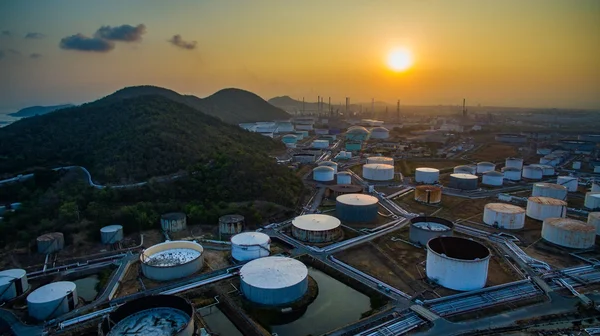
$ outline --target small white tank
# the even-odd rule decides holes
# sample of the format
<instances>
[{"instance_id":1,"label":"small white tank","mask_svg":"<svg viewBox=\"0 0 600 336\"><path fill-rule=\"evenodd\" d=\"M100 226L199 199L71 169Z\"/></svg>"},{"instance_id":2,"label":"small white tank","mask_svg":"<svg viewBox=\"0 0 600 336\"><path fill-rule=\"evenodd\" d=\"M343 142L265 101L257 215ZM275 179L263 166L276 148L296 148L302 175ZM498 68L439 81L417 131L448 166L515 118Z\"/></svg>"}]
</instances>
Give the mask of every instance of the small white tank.
<instances>
[{"instance_id":1,"label":"small white tank","mask_svg":"<svg viewBox=\"0 0 600 336\"><path fill-rule=\"evenodd\" d=\"M23 294L29 290L29 285L26 273L26 271L22 269L12 269L8 270L0 271L0 303L2 303L13 299Z\"/></svg>"},{"instance_id":2,"label":"small white tank","mask_svg":"<svg viewBox=\"0 0 600 336\"><path fill-rule=\"evenodd\" d=\"M332 167L324 166L319 166L313 169L313 178L315 181L324 182L333 181L335 173L334 174L334 170Z\"/></svg>"},{"instance_id":3,"label":"small white tank","mask_svg":"<svg viewBox=\"0 0 600 336\"><path fill-rule=\"evenodd\" d=\"M600 235L600 212L590 212L588 216L588 218L587 223L594 226L596 229L596 235Z\"/></svg>"},{"instance_id":4,"label":"small white tank","mask_svg":"<svg viewBox=\"0 0 600 336\"><path fill-rule=\"evenodd\" d=\"M42 254L48 254L58 252L64 248L64 235L59 232L55 232L51 233L48 233L38 237L37 240L37 244L38 252Z\"/></svg>"},{"instance_id":5,"label":"small white tank","mask_svg":"<svg viewBox=\"0 0 600 336\"><path fill-rule=\"evenodd\" d=\"M543 223L541 235L545 240L557 245L569 248L582 249L587 249L595 245L596 229L594 226L578 220L567 218L548 218L543 221Z\"/></svg>"},{"instance_id":6,"label":"small white tank","mask_svg":"<svg viewBox=\"0 0 600 336\"><path fill-rule=\"evenodd\" d=\"M106 226L100 229L101 237L101 242L104 244L114 244L120 242L123 238L123 227L120 225L109 225L111 226Z\"/></svg>"},{"instance_id":7,"label":"small white tank","mask_svg":"<svg viewBox=\"0 0 600 336\"><path fill-rule=\"evenodd\" d=\"M76 283L64 281L59 281L48 284L37 289L27 296L27 304L29 316L39 321L49 320L64 314L74 309L78 302Z\"/></svg>"},{"instance_id":8,"label":"small white tank","mask_svg":"<svg viewBox=\"0 0 600 336\"><path fill-rule=\"evenodd\" d=\"M352 183L351 174L347 172L339 172L337 175L337 184L350 184Z\"/></svg>"},{"instance_id":9,"label":"small white tank","mask_svg":"<svg viewBox=\"0 0 600 336\"><path fill-rule=\"evenodd\" d=\"M268 256L270 253L270 243L271 241L269 236L260 232L244 232L231 237L232 257L238 261L246 261Z\"/></svg>"},{"instance_id":10,"label":"small white tank","mask_svg":"<svg viewBox=\"0 0 600 336\"><path fill-rule=\"evenodd\" d=\"M318 164L318 166L323 166L330 167L334 169L334 174L337 174L338 172L338 164L332 161L323 161Z\"/></svg>"},{"instance_id":11,"label":"small white tank","mask_svg":"<svg viewBox=\"0 0 600 336\"><path fill-rule=\"evenodd\" d=\"M502 186L504 177L504 174L501 173L496 171L488 171L484 173L483 172L482 183L482 184L490 186Z\"/></svg>"},{"instance_id":12,"label":"small white tank","mask_svg":"<svg viewBox=\"0 0 600 336\"><path fill-rule=\"evenodd\" d=\"M577 177L567 176L559 176L557 179L557 184L564 186L567 188L568 192L576 192L578 188L578 179Z\"/></svg>"},{"instance_id":13,"label":"small white tank","mask_svg":"<svg viewBox=\"0 0 600 336\"><path fill-rule=\"evenodd\" d=\"M505 161L505 167L518 168L516 169L521 170L523 166L523 159L521 158L507 158Z\"/></svg>"},{"instance_id":14,"label":"small white tank","mask_svg":"<svg viewBox=\"0 0 600 336\"><path fill-rule=\"evenodd\" d=\"M549 165L539 164L534 164L529 166L537 167L541 169L542 169L542 175L545 176L551 176L555 174L555 170L553 166Z\"/></svg>"},{"instance_id":15,"label":"small white tank","mask_svg":"<svg viewBox=\"0 0 600 336\"><path fill-rule=\"evenodd\" d=\"M589 209L596 210L600 209L600 192L587 192L585 196L584 206Z\"/></svg>"},{"instance_id":16,"label":"small white tank","mask_svg":"<svg viewBox=\"0 0 600 336\"><path fill-rule=\"evenodd\" d=\"M567 202L560 200L552 198L546 197L529 197L527 203L526 213L528 217L538 220L542 221L547 218L553 218L566 217L566 212Z\"/></svg>"},{"instance_id":17,"label":"small white tank","mask_svg":"<svg viewBox=\"0 0 600 336\"><path fill-rule=\"evenodd\" d=\"M362 171L363 178L370 180L379 181L386 181L394 179L394 166L386 164L364 164Z\"/></svg>"},{"instance_id":18,"label":"small white tank","mask_svg":"<svg viewBox=\"0 0 600 336\"><path fill-rule=\"evenodd\" d=\"M521 180L521 170L517 168L511 167L505 167L501 169L504 175L504 179L511 181L517 181Z\"/></svg>"},{"instance_id":19,"label":"small white tank","mask_svg":"<svg viewBox=\"0 0 600 336\"><path fill-rule=\"evenodd\" d=\"M533 184L532 192L532 196L537 197L535 196L548 197L553 198L561 200L566 200L568 191L567 187L558 184L548 183L540 183L542 182Z\"/></svg>"},{"instance_id":20,"label":"small white tank","mask_svg":"<svg viewBox=\"0 0 600 336\"><path fill-rule=\"evenodd\" d=\"M543 175L543 171L542 168L530 165L531 166L524 166L522 172L522 177L527 179L534 180L538 180L542 179Z\"/></svg>"},{"instance_id":21,"label":"small white tank","mask_svg":"<svg viewBox=\"0 0 600 336\"><path fill-rule=\"evenodd\" d=\"M518 206L504 203L490 203L485 205L483 217L483 223L493 226L497 226L504 229L520 229L524 227L525 219L525 209Z\"/></svg>"},{"instance_id":22,"label":"small white tank","mask_svg":"<svg viewBox=\"0 0 600 336\"><path fill-rule=\"evenodd\" d=\"M478 163L477 164L477 174L482 174L490 171L494 171L496 166L494 163L488 162L480 162Z\"/></svg>"},{"instance_id":23,"label":"small white tank","mask_svg":"<svg viewBox=\"0 0 600 336\"><path fill-rule=\"evenodd\" d=\"M430 184L434 184L438 182L439 180L439 176L440 172L439 169L423 167L419 167L421 168L416 168L415 175L415 180L417 183Z\"/></svg>"}]
</instances>

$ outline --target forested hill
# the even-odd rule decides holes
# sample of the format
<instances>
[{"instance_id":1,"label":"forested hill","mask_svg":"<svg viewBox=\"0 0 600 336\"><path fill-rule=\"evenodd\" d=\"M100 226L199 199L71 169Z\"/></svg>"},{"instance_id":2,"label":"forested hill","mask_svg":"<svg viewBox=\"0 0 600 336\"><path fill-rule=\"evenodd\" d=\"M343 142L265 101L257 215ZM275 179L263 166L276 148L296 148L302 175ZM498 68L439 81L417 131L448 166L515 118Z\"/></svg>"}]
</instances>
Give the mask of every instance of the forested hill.
<instances>
[{"instance_id":1,"label":"forested hill","mask_svg":"<svg viewBox=\"0 0 600 336\"><path fill-rule=\"evenodd\" d=\"M221 90L208 97L202 99L192 95L183 95L171 90L154 86L136 86L122 89L109 96L102 99L99 101L114 102L123 99L138 97L144 95L160 95L198 110L218 118L228 123L237 124L246 122L269 121L280 119L287 119L291 116L281 109L270 104L260 97L253 93L240 89L230 88Z\"/></svg>"},{"instance_id":2,"label":"forested hill","mask_svg":"<svg viewBox=\"0 0 600 336\"><path fill-rule=\"evenodd\" d=\"M69 104L63 104L65 105L45 106L35 106L24 108L14 113L9 114L9 116L16 117L29 117L37 115L41 115L49 113L57 110L74 106L75 105Z\"/></svg>"},{"instance_id":3,"label":"forested hill","mask_svg":"<svg viewBox=\"0 0 600 336\"><path fill-rule=\"evenodd\" d=\"M36 167L48 167L78 165L88 168L97 183L127 183L147 180L152 177L172 174L198 163L210 165L212 161L229 157L242 156L250 160L265 161L259 164L252 162L248 166L268 168L268 173L287 179L291 173L284 167L277 166L267 155L268 151L283 148L282 144L263 136L245 131L237 126L228 124L188 106L159 95L151 95L125 99L102 99L92 103L18 121L0 130L0 175L14 174Z\"/></svg>"}]
</instances>

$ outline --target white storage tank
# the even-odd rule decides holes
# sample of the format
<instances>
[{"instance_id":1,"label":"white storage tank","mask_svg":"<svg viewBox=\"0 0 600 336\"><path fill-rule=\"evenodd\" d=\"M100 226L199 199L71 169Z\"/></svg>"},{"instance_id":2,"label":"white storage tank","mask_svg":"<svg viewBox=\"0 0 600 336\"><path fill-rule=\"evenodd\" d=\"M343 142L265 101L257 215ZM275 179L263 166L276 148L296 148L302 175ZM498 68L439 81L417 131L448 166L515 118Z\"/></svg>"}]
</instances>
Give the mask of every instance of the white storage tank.
<instances>
[{"instance_id":1,"label":"white storage tank","mask_svg":"<svg viewBox=\"0 0 600 336\"><path fill-rule=\"evenodd\" d=\"M511 181L519 181L521 178L521 170L517 168L511 167L505 167L501 169L501 170L504 175L504 179Z\"/></svg>"},{"instance_id":2,"label":"white storage tank","mask_svg":"<svg viewBox=\"0 0 600 336\"><path fill-rule=\"evenodd\" d=\"M502 186L504 178L504 174L500 172L494 171L490 171L483 173L482 182L482 184L490 186Z\"/></svg>"},{"instance_id":3,"label":"white storage tank","mask_svg":"<svg viewBox=\"0 0 600 336\"><path fill-rule=\"evenodd\" d=\"M123 227L120 225L109 225L111 226L106 226L100 229L101 237L101 242L104 244L114 244L120 242L123 238Z\"/></svg>"},{"instance_id":4,"label":"white storage tank","mask_svg":"<svg viewBox=\"0 0 600 336\"><path fill-rule=\"evenodd\" d=\"M555 174L555 170L553 166L540 164L534 164L530 166L541 168L539 169L542 169L542 175L545 176L551 176Z\"/></svg>"},{"instance_id":5,"label":"white storage tank","mask_svg":"<svg viewBox=\"0 0 600 336\"><path fill-rule=\"evenodd\" d=\"M458 174L469 174L473 175L476 174L477 170L477 167L473 165L461 165L454 167L453 172L453 173Z\"/></svg>"},{"instance_id":6,"label":"white storage tank","mask_svg":"<svg viewBox=\"0 0 600 336\"><path fill-rule=\"evenodd\" d=\"M506 158L505 163L505 167L518 168L516 169L521 170L523 166L523 162L524 162L522 158Z\"/></svg>"},{"instance_id":7,"label":"white storage tank","mask_svg":"<svg viewBox=\"0 0 600 336\"><path fill-rule=\"evenodd\" d=\"M292 222L292 235L297 239L305 242L314 243L324 243L333 241L338 239L342 236L341 223L339 219L332 216L321 214L309 214L296 217Z\"/></svg>"},{"instance_id":8,"label":"white storage tank","mask_svg":"<svg viewBox=\"0 0 600 336\"><path fill-rule=\"evenodd\" d=\"M195 242L185 241L167 241L152 246L144 250L140 255L140 259L142 271L145 276L150 279L160 281L166 281L185 277L195 273L201 270L203 266L203 247L199 244Z\"/></svg>"},{"instance_id":9,"label":"white storage tank","mask_svg":"<svg viewBox=\"0 0 600 336\"><path fill-rule=\"evenodd\" d=\"M579 161L574 161L572 164L572 168L576 170L582 169L581 168L581 162Z\"/></svg>"},{"instance_id":10,"label":"white storage tank","mask_svg":"<svg viewBox=\"0 0 600 336\"><path fill-rule=\"evenodd\" d=\"M333 181L335 173L334 168L327 166L319 166L313 169L313 179L316 181L322 182L326 182Z\"/></svg>"},{"instance_id":11,"label":"white storage tank","mask_svg":"<svg viewBox=\"0 0 600 336\"><path fill-rule=\"evenodd\" d=\"M585 249L590 248L595 245L596 229L594 226L578 220L567 218L546 218L543 222L542 230L541 234L544 239L549 242L564 247L578 249Z\"/></svg>"},{"instance_id":12,"label":"white storage tank","mask_svg":"<svg viewBox=\"0 0 600 336\"><path fill-rule=\"evenodd\" d=\"M524 227L526 210L521 207L515 205L503 203L489 203L485 205L483 216L483 222L488 225L510 230L521 229Z\"/></svg>"},{"instance_id":13,"label":"white storage tank","mask_svg":"<svg viewBox=\"0 0 600 336\"><path fill-rule=\"evenodd\" d=\"M352 176L350 173L346 172L339 172L337 175L337 184L351 184L352 182Z\"/></svg>"},{"instance_id":14,"label":"white storage tank","mask_svg":"<svg viewBox=\"0 0 600 336\"><path fill-rule=\"evenodd\" d=\"M577 177L567 176L559 176L557 179L557 184L564 186L567 188L568 192L576 192L578 188L578 179Z\"/></svg>"},{"instance_id":15,"label":"white storage tank","mask_svg":"<svg viewBox=\"0 0 600 336\"><path fill-rule=\"evenodd\" d=\"M329 147L329 141L327 140L315 140L312 142L312 146L313 148L324 149Z\"/></svg>"},{"instance_id":16,"label":"white storage tank","mask_svg":"<svg viewBox=\"0 0 600 336\"><path fill-rule=\"evenodd\" d=\"M480 289L486 286L489 262L491 254L488 248L478 242L465 238L445 236L441 236L430 240L427 245L426 273L428 278L442 286L451 289L459 291L468 291Z\"/></svg>"},{"instance_id":17,"label":"white storage tank","mask_svg":"<svg viewBox=\"0 0 600 336\"><path fill-rule=\"evenodd\" d=\"M566 200L568 192L566 187L558 184L546 183L534 183L532 190L532 196L536 196L547 197L553 198L561 200Z\"/></svg>"},{"instance_id":18,"label":"white storage tank","mask_svg":"<svg viewBox=\"0 0 600 336\"><path fill-rule=\"evenodd\" d=\"M0 271L0 304L13 299L23 294L29 290L29 285L26 273L26 271L22 269L12 269L8 270Z\"/></svg>"},{"instance_id":19,"label":"white storage tank","mask_svg":"<svg viewBox=\"0 0 600 336\"><path fill-rule=\"evenodd\" d=\"M367 158L367 164L381 164L394 165L394 159L389 157L378 156L375 156Z\"/></svg>"},{"instance_id":20,"label":"white storage tank","mask_svg":"<svg viewBox=\"0 0 600 336\"><path fill-rule=\"evenodd\" d=\"M232 257L238 261L246 261L269 256L270 252L270 244L271 240L268 235L260 232L244 232L233 236L231 239Z\"/></svg>"},{"instance_id":21,"label":"white storage tank","mask_svg":"<svg viewBox=\"0 0 600 336\"><path fill-rule=\"evenodd\" d=\"M566 217L567 202L560 200L552 198L546 197L529 197L527 203L526 213L528 217L538 220L542 221L547 218L551 218Z\"/></svg>"},{"instance_id":22,"label":"white storage tank","mask_svg":"<svg viewBox=\"0 0 600 336\"><path fill-rule=\"evenodd\" d=\"M308 269L303 263L297 260L290 258L275 256L271 256L253 260L244 265L240 270L240 289L244 296L250 301L259 304L271 306L285 305L295 301L303 297L307 291L308 287Z\"/></svg>"},{"instance_id":23,"label":"white storage tank","mask_svg":"<svg viewBox=\"0 0 600 336\"><path fill-rule=\"evenodd\" d=\"M174 213L169 213L162 215L160 221L162 230L168 232L178 232L183 230L187 228L187 222L185 213L177 212L172 212Z\"/></svg>"},{"instance_id":24,"label":"white storage tank","mask_svg":"<svg viewBox=\"0 0 600 336\"><path fill-rule=\"evenodd\" d=\"M589 209L595 210L600 209L600 192L587 192L585 196L584 206Z\"/></svg>"},{"instance_id":25,"label":"white storage tank","mask_svg":"<svg viewBox=\"0 0 600 336\"><path fill-rule=\"evenodd\" d=\"M477 174L481 174L485 173L489 171L494 171L496 166L494 163L488 162L481 162L477 163Z\"/></svg>"},{"instance_id":26,"label":"white storage tank","mask_svg":"<svg viewBox=\"0 0 600 336\"><path fill-rule=\"evenodd\" d=\"M74 309L78 302L76 283L64 281L59 281L48 284L37 289L27 296L27 304L29 316L39 321L45 321L62 315Z\"/></svg>"},{"instance_id":27,"label":"white storage tank","mask_svg":"<svg viewBox=\"0 0 600 336\"><path fill-rule=\"evenodd\" d=\"M323 161L318 164L318 166L323 166L330 167L334 169L334 174L337 174L338 172L338 164L332 161Z\"/></svg>"},{"instance_id":28,"label":"white storage tank","mask_svg":"<svg viewBox=\"0 0 600 336\"><path fill-rule=\"evenodd\" d=\"M417 183L430 184L434 184L438 182L439 180L439 176L440 172L439 169L423 167L419 167L421 168L416 168L415 175L415 180Z\"/></svg>"},{"instance_id":29,"label":"white storage tank","mask_svg":"<svg viewBox=\"0 0 600 336\"><path fill-rule=\"evenodd\" d=\"M394 179L394 166L385 164L364 164L362 171L363 178L370 180L379 181L388 181Z\"/></svg>"},{"instance_id":30,"label":"white storage tank","mask_svg":"<svg viewBox=\"0 0 600 336\"><path fill-rule=\"evenodd\" d=\"M478 178L476 175L468 174L450 174L450 180L448 186L452 188L463 190L473 190L477 189L478 185Z\"/></svg>"},{"instance_id":31,"label":"white storage tank","mask_svg":"<svg viewBox=\"0 0 600 336\"><path fill-rule=\"evenodd\" d=\"M536 166L530 165L528 166L524 166L522 172L522 177L528 179L534 180L538 180L542 179L543 175L543 171L542 168Z\"/></svg>"},{"instance_id":32,"label":"white storage tank","mask_svg":"<svg viewBox=\"0 0 600 336\"><path fill-rule=\"evenodd\" d=\"M600 212L590 212L588 216L588 218L587 223L595 227L596 229L596 235L600 235Z\"/></svg>"},{"instance_id":33,"label":"white storage tank","mask_svg":"<svg viewBox=\"0 0 600 336\"><path fill-rule=\"evenodd\" d=\"M54 232L52 233L48 233L40 236L36 239L38 252L42 254L48 254L58 252L64 248L64 235L59 232Z\"/></svg>"},{"instance_id":34,"label":"white storage tank","mask_svg":"<svg viewBox=\"0 0 600 336\"><path fill-rule=\"evenodd\" d=\"M376 127L372 129L371 128L371 133L370 137L373 139L385 139L389 138L389 131L387 128L383 127Z\"/></svg>"}]
</instances>

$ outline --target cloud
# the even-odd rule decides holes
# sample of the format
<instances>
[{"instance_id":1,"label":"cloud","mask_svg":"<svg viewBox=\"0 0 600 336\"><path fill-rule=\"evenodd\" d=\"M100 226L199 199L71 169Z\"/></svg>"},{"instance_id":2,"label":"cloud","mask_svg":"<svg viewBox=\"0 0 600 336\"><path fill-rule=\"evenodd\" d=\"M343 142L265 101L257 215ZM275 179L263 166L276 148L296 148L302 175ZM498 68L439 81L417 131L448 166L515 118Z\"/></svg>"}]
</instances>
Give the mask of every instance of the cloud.
<instances>
[{"instance_id":1,"label":"cloud","mask_svg":"<svg viewBox=\"0 0 600 336\"><path fill-rule=\"evenodd\" d=\"M144 24L140 24L134 27L130 25L125 24L123 25L114 27L108 26L103 26L96 31L95 36L96 38L100 38L108 40L130 42L139 41L142 39L142 35L146 32L146 27Z\"/></svg>"},{"instance_id":2,"label":"cloud","mask_svg":"<svg viewBox=\"0 0 600 336\"><path fill-rule=\"evenodd\" d=\"M172 44L176 46L184 49L191 50L195 49L197 45L197 41L184 41L181 36L182 35L176 34L178 35L174 35L170 40L167 40Z\"/></svg>"},{"instance_id":3,"label":"cloud","mask_svg":"<svg viewBox=\"0 0 600 336\"><path fill-rule=\"evenodd\" d=\"M3 30L1 33L2 36L12 36L12 33L8 30Z\"/></svg>"},{"instance_id":4,"label":"cloud","mask_svg":"<svg viewBox=\"0 0 600 336\"><path fill-rule=\"evenodd\" d=\"M42 57L42 55L38 53L33 53L28 56L33 59L37 59Z\"/></svg>"},{"instance_id":5,"label":"cloud","mask_svg":"<svg viewBox=\"0 0 600 336\"><path fill-rule=\"evenodd\" d=\"M91 38L81 34L78 34L70 36L61 39L59 46L63 49L68 50L74 50L90 52L108 52L114 49L114 43L105 39L95 37Z\"/></svg>"},{"instance_id":6,"label":"cloud","mask_svg":"<svg viewBox=\"0 0 600 336\"><path fill-rule=\"evenodd\" d=\"M35 32L31 32L27 34L26 34L25 38L28 39L41 39L46 37L46 35L41 33Z\"/></svg>"}]
</instances>

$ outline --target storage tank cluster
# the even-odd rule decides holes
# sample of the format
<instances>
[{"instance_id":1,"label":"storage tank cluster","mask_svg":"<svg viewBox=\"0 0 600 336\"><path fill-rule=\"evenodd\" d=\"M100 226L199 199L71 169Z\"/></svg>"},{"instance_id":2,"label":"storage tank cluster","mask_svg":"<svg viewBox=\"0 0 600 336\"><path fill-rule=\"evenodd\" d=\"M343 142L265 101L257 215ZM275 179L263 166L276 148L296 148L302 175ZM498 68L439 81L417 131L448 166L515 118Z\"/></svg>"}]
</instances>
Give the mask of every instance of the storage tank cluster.
<instances>
[{"instance_id":1,"label":"storage tank cluster","mask_svg":"<svg viewBox=\"0 0 600 336\"><path fill-rule=\"evenodd\" d=\"M160 221L162 230L166 232L170 232L172 233L181 231L187 228L187 219L185 213L177 212L172 212L174 213L169 213L162 215Z\"/></svg>"},{"instance_id":2,"label":"storage tank cluster","mask_svg":"<svg viewBox=\"0 0 600 336\"><path fill-rule=\"evenodd\" d=\"M522 169L524 160L521 158L514 158L510 157L505 159L505 167L518 168L516 169L521 170Z\"/></svg>"},{"instance_id":3,"label":"storage tank cluster","mask_svg":"<svg viewBox=\"0 0 600 336\"><path fill-rule=\"evenodd\" d=\"M189 336L195 335L194 308L192 304L184 298L173 295L152 295L139 298L128 302L118 307L107 315L98 326L98 336L111 336L135 334L136 335L166 335Z\"/></svg>"},{"instance_id":4,"label":"storage tank cluster","mask_svg":"<svg viewBox=\"0 0 600 336\"><path fill-rule=\"evenodd\" d=\"M78 302L78 298L76 284L72 282L62 281L58 281L43 286L36 289L27 296L27 306L29 316L39 321L45 321L60 316L74 309Z\"/></svg>"},{"instance_id":5,"label":"storage tank cluster","mask_svg":"<svg viewBox=\"0 0 600 336\"><path fill-rule=\"evenodd\" d=\"M535 180L539 180L543 178L543 169L537 166L530 165L528 166L524 166L522 172L522 177L526 179Z\"/></svg>"},{"instance_id":6,"label":"storage tank cluster","mask_svg":"<svg viewBox=\"0 0 600 336\"><path fill-rule=\"evenodd\" d=\"M386 164L380 164L377 163L373 164L364 164L362 170L362 174L363 178L370 180L377 181L388 181L394 179L394 166Z\"/></svg>"},{"instance_id":7,"label":"storage tank cluster","mask_svg":"<svg viewBox=\"0 0 600 336\"><path fill-rule=\"evenodd\" d=\"M366 194L347 194L345 195L341 195L336 198L336 215L341 221L350 222L372 222L377 218L378 210L378 204L379 202L377 198Z\"/></svg>"},{"instance_id":8,"label":"storage tank cluster","mask_svg":"<svg viewBox=\"0 0 600 336\"><path fill-rule=\"evenodd\" d=\"M504 179L511 181L519 181L521 178L521 170L517 168L513 167L503 167L501 171L504 175Z\"/></svg>"},{"instance_id":9,"label":"storage tank cluster","mask_svg":"<svg viewBox=\"0 0 600 336\"><path fill-rule=\"evenodd\" d=\"M27 275L25 270L21 269L12 269L8 270L0 271L0 304L20 296L28 291L30 287L28 281Z\"/></svg>"},{"instance_id":10,"label":"storage tank cluster","mask_svg":"<svg viewBox=\"0 0 600 336\"><path fill-rule=\"evenodd\" d=\"M473 190L477 189L478 185L478 178L476 175L468 174L451 174L448 187L463 190Z\"/></svg>"},{"instance_id":11,"label":"storage tank cluster","mask_svg":"<svg viewBox=\"0 0 600 336\"><path fill-rule=\"evenodd\" d=\"M219 235L221 239L230 237L239 233L243 231L245 220L244 216L237 214L231 214L225 215L220 217L218 221L219 225Z\"/></svg>"},{"instance_id":12,"label":"storage tank cluster","mask_svg":"<svg viewBox=\"0 0 600 336\"><path fill-rule=\"evenodd\" d=\"M142 271L145 276L150 279L160 281L164 281L176 279L188 276L202 270L204 255L202 246L196 242L184 241L167 241L152 246L144 250L140 255L140 259Z\"/></svg>"},{"instance_id":13,"label":"storage tank cluster","mask_svg":"<svg viewBox=\"0 0 600 336\"><path fill-rule=\"evenodd\" d=\"M488 248L476 241L464 238L447 236L442 236L431 239L427 244L426 274L429 279L444 287L459 291L468 291L480 289L486 286L489 262L491 254Z\"/></svg>"},{"instance_id":14,"label":"storage tank cluster","mask_svg":"<svg viewBox=\"0 0 600 336\"><path fill-rule=\"evenodd\" d=\"M352 175L348 172L338 172L337 175L337 184L351 184L352 182Z\"/></svg>"},{"instance_id":15,"label":"storage tank cluster","mask_svg":"<svg viewBox=\"0 0 600 336\"><path fill-rule=\"evenodd\" d=\"M419 167L421 168L416 168L415 175L415 180L417 183L428 184L434 184L438 183L439 179L440 172L439 169L424 167Z\"/></svg>"},{"instance_id":16,"label":"storage tank cluster","mask_svg":"<svg viewBox=\"0 0 600 336\"><path fill-rule=\"evenodd\" d=\"M501 186L503 185L504 175L503 173L496 171L488 171L484 173L483 172L482 183L483 184L489 186Z\"/></svg>"},{"instance_id":17,"label":"storage tank cluster","mask_svg":"<svg viewBox=\"0 0 600 336\"><path fill-rule=\"evenodd\" d=\"M409 238L411 242L426 246L429 240L442 236L452 236L454 224L450 221L439 217L424 217L415 217L411 219L411 223L409 231Z\"/></svg>"},{"instance_id":18,"label":"storage tank cluster","mask_svg":"<svg viewBox=\"0 0 600 336\"><path fill-rule=\"evenodd\" d=\"M101 242L108 245L117 243L123 240L123 227L120 225L109 225L109 226L102 227L100 231L101 235Z\"/></svg>"},{"instance_id":19,"label":"storage tank cluster","mask_svg":"<svg viewBox=\"0 0 600 336\"><path fill-rule=\"evenodd\" d=\"M585 196L584 205L586 208L594 210L600 209L600 192L587 192Z\"/></svg>"},{"instance_id":20,"label":"storage tank cluster","mask_svg":"<svg viewBox=\"0 0 600 336\"><path fill-rule=\"evenodd\" d=\"M425 185L421 185L415 187L414 197L415 201L427 204L439 204L442 199L442 189L437 186Z\"/></svg>"},{"instance_id":21,"label":"storage tank cluster","mask_svg":"<svg viewBox=\"0 0 600 336\"><path fill-rule=\"evenodd\" d=\"M297 216L292 222L292 233L293 237L304 242L315 243L325 243L334 241L338 239L342 236L341 223L339 219L332 216L320 214L306 214L308 215Z\"/></svg>"},{"instance_id":22,"label":"storage tank cluster","mask_svg":"<svg viewBox=\"0 0 600 336\"><path fill-rule=\"evenodd\" d=\"M596 229L596 235L600 235L600 212L590 212L588 215L587 223L595 227Z\"/></svg>"},{"instance_id":23,"label":"storage tank cluster","mask_svg":"<svg viewBox=\"0 0 600 336\"><path fill-rule=\"evenodd\" d=\"M255 259L269 256L271 239L268 235L260 232L245 232L234 235L231 239L231 252L234 259L241 262Z\"/></svg>"},{"instance_id":24,"label":"storage tank cluster","mask_svg":"<svg viewBox=\"0 0 600 336\"><path fill-rule=\"evenodd\" d=\"M39 253L44 254L56 253L64 248L64 235L59 232L55 232L51 233L47 233L40 236L36 239L37 245L37 249Z\"/></svg>"},{"instance_id":25,"label":"storage tank cluster","mask_svg":"<svg viewBox=\"0 0 600 336\"><path fill-rule=\"evenodd\" d=\"M389 138L389 131L387 128L383 127L376 127L372 129L371 128L370 137L370 138L375 139L385 139Z\"/></svg>"},{"instance_id":26,"label":"storage tank cluster","mask_svg":"<svg viewBox=\"0 0 600 336\"><path fill-rule=\"evenodd\" d=\"M334 181L335 172L334 168L327 166L319 166L313 169L313 178L315 181L324 182Z\"/></svg>"},{"instance_id":27,"label":"storage tank cluster","mask_svg":"<svg viewBox=\"0 0 600 336\"><path fill-rule=\"evenodd\" d=\"M526 211L521 207L514 205L502 203L489 203L484 206L483 222L488 225L505 229L514 230L523 228L525 223L525 217Z\"/></svg>"},{"instance_id":28,"label":"storage tank cluster","mask_svg":"<svg viewBox=\"0 0 600 336\"><path fill-rule=\"evenodd\" d=\"M308 287L308 269L303 263L297 260L290 258L275 256L271 256L253 260L244 265L240 270L240 277L241 283L240 288L245 298L252 302L263 305L276 306L288 304L298 300L306 294Z\"/></svg>"},{"instance_id":29,"label":"storage tank cluster","mask_svg":"<svg viewBox=\"0 0 600 336\"><path fill-rule=\"evenodd\" d=\"M454 167L453 172L453 173L458 174L470 174L475 175L477 171L477 167L474 165L461 165Z\"/></svg>"},{"instance_id":30,"label":"storage tank cluster","mask_svg":"<svg viewBox=\"0 0 600 336\"><path fill-rule=\"evenodd\" d=\"M534 196L528 198L526 210L526 215L531 218L542 221L547 218L551 218L566 217L567 202L553 198L545 197L532 197Z\"/></svg>"},{"instance_id":31,"label":"storage tank cluster","mask_svg":"<svg viewBox=\"0 0 600 336\"><path fill-rule=\"evenodd\" d=\"M585 249L590 248L595 245L596 229L594 226L582 221L568 218L546 218L543 222L542 230L541 234L543 239L551 243L568 248L579 249Z\"/></svg>"},{"instance_id":32,"label":"storage tank cluster","mask_svg":"<svg viewBox=\"0 0 600 336\"><path fill-rule=\"evenodd\" d=\"M374 156L372 157L368 157L367 160L367 164L381 164L394 165L394 159L389 157L378 156Z\"/></svg>"}]
</instances>

